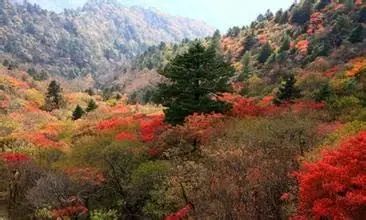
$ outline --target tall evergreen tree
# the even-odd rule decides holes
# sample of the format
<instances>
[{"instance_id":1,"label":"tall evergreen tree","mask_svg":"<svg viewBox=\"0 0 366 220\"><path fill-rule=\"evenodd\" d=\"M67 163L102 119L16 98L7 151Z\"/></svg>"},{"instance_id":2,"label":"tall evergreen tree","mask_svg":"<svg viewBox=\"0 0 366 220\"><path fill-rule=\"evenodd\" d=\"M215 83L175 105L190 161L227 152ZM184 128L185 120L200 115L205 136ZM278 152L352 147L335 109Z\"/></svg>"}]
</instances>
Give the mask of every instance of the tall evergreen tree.
<instances>
[{"instance_id":1,"label":"tall evergreen tree","mask_svg":"<svg viewBox=\"0 0 366 220\"><path fill-rule=\"evenodd\" d=\"M277 11L275 15L275 20L274 18L275 23L279 23L281 19L281 17L283 14L283 10L281 9Z\"/></svg>"},{"instance_id":2,"label":"tall evergreen tree","mask_svg":"<svg viewBox=\"0 0 366 220\"><path fill-rule=\"evenodd\" d=\"M221 53L221 45L220 41L221 39L221 35L219 30L216 30L213 35L211 39L210 45L209 46L214 48L215 49L217 53Z\"/></svg>"},{"instance_id":3,"label":"tall evergreen tree","mask_svg":"<svg viewBox=\"0 0 366 220\"><path fill-rule=\"evenodd\" d=\"M61 108L64 103L64 100L62 94L62 89L60 85L54 80L49 84L47 91L47 93L45 99L45 109L48 111L52 111L52 110Z\"/></svg>"},{"instance_id":4,"label":"tall evergreen tree","mask_svg":"<svg viewBox=\"0 0 366 220\"><path fill-rule=\"evenodd\" d=\"M245 80L249 79L250 75L250 56L251 58L250 52L246 52L243 57L241 63L242 61L243 69L239 76L238 80L241 81L247 81Z\"/></svg>"},{"instance_id":5,"label":"tall evergreen tree","mask_svg":"<svg viewBox=\"0 0 366 220\"><path fill-rule=\"evenodd\" d=\"M85 112L81 107L80 105L77 105L72 115L72 119L75 120L77 120L81 118L85 113Z\"/></svg>"},{"instance_id":6,"label":"tall evergreen tree","mask_svg":"<svg viewBox=\"0 0 366 220\"><path fill-rule=\"evenodd\" d=\"M290 101L292 99L297 97L299 93L295 86L296 81L294 75L291 74L282 81L278 91L274 100L274 103L277 104L281 104L281 103Z\"/></svg>"},{"instance_id":7,"label":"tall evergreen tree","mask_svg":"<svg viewBox=\"0 0 366 220\"><path fill-rule=\"evenodd\" d=\"M92 98L88 103L88 105L86 109L86 112L90 112L98 108L97 104L96 103Z\"/></svg>"},{"instance_id":8,"label":"tall evergreen tree","mask_svg":"<svg viewBox=\"0 0 366 220\"><path fill-rule=\"evenodd\" d=\"M285 34L282 40L282 44L279 51L280 52L286 51L290 49L291 40L289 36L286 34Z\"/></svg>"},{"instance_id":9,"label":"tall evergreen tree","mask_svg":"<svg viewBox=\"0 0 366 220\"><path fill-rule=\"evenodd\" d=\"M229 64L225 62L222 56L217 54L213 47L205 48L201 43L197 42L190 47L186 53L177 56L162 70L160 74L167 78L168 82L159 84L156 101L166 107L165 113L167 122L174 125L182 123L186 116L197 113L225 112L230 106L226 103L215 99L216 94L230 91L229 80L234 74L234 70Z\"/></svg>"},{"instance_id":10,"label":"tall evergreen tree","mask_svg":"<svg viewBox=\"0 0 366 220\"><path fill-rule=\"evenodd\" d=\"M252 33L248 35L245 39L243 43L244 49L246 51L250 51L257 42L257 41L253 33Z\"/></svg>"},{"instance_id":11,"label":"tall evergreen tree","mask_svg":"<svg viewBox=\"0 0 366 220\"><path fill-rule=\"evenodd\" d=\"M290 21L291 23L299 25L303 25L307 23L310 19L312 6L312 0L304 0L300 5L295 7L292 13L292 15Z\"/></svg>"},{"instance_id":12,"label":"tall evergreen tree","mask_svg":"<svg viewBox=\"0 0 366 220\"><path fill-rule=\"evenodd\" d=\"M273 52L271 47L269 43L265 43L267 44L263 45L259 53L258 58L258 62L262 63L262 64L266 62L269 57L271 56L272 52Z\"/></svg>"}]
</instances>

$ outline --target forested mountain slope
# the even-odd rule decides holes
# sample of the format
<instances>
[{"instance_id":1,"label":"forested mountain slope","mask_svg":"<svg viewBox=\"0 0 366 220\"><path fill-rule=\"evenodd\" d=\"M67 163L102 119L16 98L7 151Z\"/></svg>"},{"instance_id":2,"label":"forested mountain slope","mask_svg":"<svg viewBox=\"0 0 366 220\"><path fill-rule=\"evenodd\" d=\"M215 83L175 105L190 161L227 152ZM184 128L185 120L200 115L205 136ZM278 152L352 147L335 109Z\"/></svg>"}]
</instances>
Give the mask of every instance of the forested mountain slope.
<instances>
[{"instance_id":1,"label":"forested mountain slope","mask_svg":"<svg viewBox=\"0 0 366 220\"><path fill-rule=\"evenodd\" d=\"M207 36L213 32L211 28L202 22L184 18L170 16L154 10L135 7L126 7L115 1L89 1L79 10L65 10L62 14L44 10L38 6L27 3L23 4L13 4L6 0L0 0L0 56L17 62L21 64L26 64L39 70L45 69L52 74L54 73L70 78L74 78L89 73L99 76L119 72L123 65L127 65L130 59L143 51L150 46L158 44L162 41L171 42L176 42L186 38L194 38Z\"/></svg>"},{"instance_id":2,"label":"forested mountain slope","mask_svg":"<svg viewBox=\"0 0 366 220\"><path fill-rule=\"evenodd\" d=\"M228 32L222 36L217 31L212 38L201 39L204 44L208 44L213 41L217 42L218 49L236 69L236 76L233 80L244 85L243 94L249 96L263 96L275 93L275 88L289 75L294 75L298 81L309 81L311 77L315 77L322 82L319 86L330 80L339 72L346 70L350 63L355 62L354 58L362 59L366 53L365 48L366 6L362 1L336 1L324 0L318 1L306 0L293 5L288 10L280 10L275 13L268 11L264 15L259 15L257 19L248 26L230 28ZM179 44L163 44L149 48L146 52L135 59L134 64L134 69L149 69L154 70L163 68L169 61L177 55L185 52L192 41L184 41ZM306 94L314 98L315 94Z\"/></svg>"},{"instance_id":3,"label":"forested mountain slope","mask_svg":"<svg viewBox=\"0 0 366 220\"><path fill-rule=\"evenodd\" d=\"M365 36L366 6L364 1L303 0L286 11L262 15L249 27L235 27L222 37L217 31L214 36L195 41L183 40L179 44L163 43L150 48L142 55L133 60L131 67L119 72L124 74L109 82L104 90L95 89L95 81L90 74L73 80L53 76L47 77L47 73L31 67L27 72L11 60L2 60L0 67L0 195L7 195L5 201L0 203L0 210L6 208L10 218L15 220L32 219L162 219L166 220L189 219L365 219L366 195L366 71ZM129 98L121 93L126 90L136 90Z\"/></svg>"}]
</instances>

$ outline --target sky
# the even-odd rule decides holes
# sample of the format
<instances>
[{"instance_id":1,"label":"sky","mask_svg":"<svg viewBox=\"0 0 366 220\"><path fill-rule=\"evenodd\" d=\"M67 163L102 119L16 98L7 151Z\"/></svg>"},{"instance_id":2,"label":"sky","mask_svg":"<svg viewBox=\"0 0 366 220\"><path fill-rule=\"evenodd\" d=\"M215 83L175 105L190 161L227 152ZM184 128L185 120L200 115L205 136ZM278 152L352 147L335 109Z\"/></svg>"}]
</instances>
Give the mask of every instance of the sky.
<instances>
[{"instance_id":1,"label":"sky","mask_svg":"<svg viewBox=\"0 0 366 220\"><path fill-rule=\"evenodd\" d=\"M249 25L261 13L265 13L266 9L270 9L274 12L281 8L286 9L296 0L118 0L127 5L138 5L146 7L153 7L163 12L168 14L187 17L204 21L209 25L224 32L229 28L233 26L238 26ZM58 9L64 6L70 6L74 7L81 6L88 0L30 0L30 2L37 2L45 7L49 9Z\"/></svg>"},{"instance_id":2,"label":"sky","mask_svg":"<svg viewBox=\"0 0 366 220\"><path fill-rule=\"evenodd\" d=\"M294 0L125 0L125 2L145 5L146 6L152 6L162 11L173 15L177 15L202 20L213 27L224 31L233 26L239 26L248 25L257 18L260 13L265 13L266 9L270 9L274 12L281 8L286 9L290 7Z\"/></svg>"}]
</instances>

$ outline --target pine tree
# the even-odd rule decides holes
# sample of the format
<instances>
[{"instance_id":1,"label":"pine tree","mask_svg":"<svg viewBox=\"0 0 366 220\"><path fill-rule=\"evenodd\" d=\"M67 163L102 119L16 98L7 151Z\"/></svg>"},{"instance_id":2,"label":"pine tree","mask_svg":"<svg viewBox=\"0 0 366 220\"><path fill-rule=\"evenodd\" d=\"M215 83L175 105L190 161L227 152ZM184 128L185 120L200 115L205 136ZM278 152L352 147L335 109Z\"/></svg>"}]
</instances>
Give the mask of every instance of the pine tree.
<instances>
[{"instance_id":1,"label":"pine tree","mask_svg":"<svg viewBox=\"0 0 366 220\"><path fill-rule=\"evenodd\" d=\"M290 38L287 34L285 34L282 40L282 44L279 50L279 52L281 52L289 50L290 48L291 39Z\"/></svg>"},{"instance_id":2,"label":"pine tree","mask_svg":"<svg viewBox=\"0 0 366 220\"><path fill-rule=\"evenodd\" d=\"M267 20L269 20L273 19L274 16L270 9L269 8L266 12L265 16Z\"/></svg>"},{"instance_id":3,"label":"pine tree","mask_svg":"<svg viewBox=\"0 0 366 220\"><path fill-rule=\"evenodd\" d=\"M296 80L295 79L294 75L290 74L286 79L282 81L278 91L274 100L274 103L277 104L281 104L281 103L290 101L292 99L297 97L299 92L298 91L295 87Z\"/></svg>"},{"instance_id":4,"label":"pine tree","mask_svg":"<svg viewBox=\"0 0 366 220\"><path fill-rule=\"evenodd\" d=\"M246 52L243 57L241 63L242 61L243 69L241 73L238 78L239 81L246 81L250 76L250 52Z\"/></svg>"},{"instance_id":5,"label":"pine tree","mask_svg":"<svg viewBox=\"0 0 366 220\"><path fill-rule=\"evenodd\" d=\"M79 106L81 105L77 105L72 115L72 119L75 120L77 120L81 118L85 113L85 111Z\"/></svg>"},{"instance_id":6,"label":"pine tree","mask_svg":"<svg viewBox=\"0 0 366 220\"><path fill-rule=\"evenodd\" d=\"M304 0L300 6L295 7L292 13L292 16L290 20L291 23L299 25L303 25L307 23L310 19L312 6L312 1L310 0Z\"/></svg>"},{"instance_id":7,"label":"pine tree","mask_svg":"<svg viewBox=\"0 0 366 220\"><path fill-rule=\"evenodd\" d=\"M362 25L358 25L357 27L353 29L348 39L351 43L355 43L362 42L364 37L363 35L364 30Z\"/></svg>"},{"instance_id":8,"label":"pine tree","mask_svg":"<svg viewBox=\"0 0 366 220\"><path fill-rule=\"evenodd\" d=\"M272 53L272 49L269 43L265 43L267 44L263 45L259 53L258 58L258 62L262 63L263 65L271 55Z\"/></svg>"},{"instance_id":9,"label":"pine tree","mask_svg":"<svg viewBox=\"0 0 366 220\"><path fill-rule=\"evenodd\" d=\"M88 103L88 105L86 109L86 112L90 112L98 108L97 104L96 103L92 98Z\"/></svg>"},{"instance_id":10,"label":"pine tree","mask_svg":"<svg viewBox=\"0 0 366 220\"><path fill-rule=\"evenodd\" d=\"M253 33L252 33L248 35L245 39L243 43L244 49L246 51L250 51L256 43L256 39Z\"/></svg>"},{"instance_id":11,"label":"pine tree","mask_svg":"<svg viewBox=\"0 0 366 220\"><path fill-rule=\"evenodd\" d=\"M282 15L283 15L283 10L281 9L277 11L275 15L275 20L274 18L275 23L280 23Z\"/></svg>"},{"instance_id":12,"label":"pine tree","mask_svg":"<svg viewBox=\"0 0 366 220\"><path fill-rule=\"evenodd\" d=\"M186 116L196 113L210 113L215 112L219 113L228 110L230 106L225 103L215 99L216 94L229 91L229 80L234 74L234 70L229 64L225 62L222 56L217 54L213 47L206 48L199 42L195 42L186 53L177 56L159 73L168 79L168 82L159 84L156 96L156 101L166 107L165 114L167 122L174 125L182 123Z\"/></svg>"},{"instance_id":13,"label":"pine tree","mask_svg":"<svg viewBox=\"0 0 366 220\"><path fill-rule=\"evenodd\" d=\"M210 43L210 47L212 47L217 51L215 52L220 53L221 51L221 45L220 41L221 39L221 35L219 30L216 30L213 35Z\"/></svg>"},{"instance_id":14,"label":"pine tree","mask_svg":"<svg viewBox=\"0 0 366 220\"><path fill-rule=\"evenodd\" d=\"M54 80L52 80L48 87L46 96L45 101L45 109L48 111L52 111L52 110L61 108L64 103L64 100L62 94L62 89L58 83Z\"/></svg>"}]
</instances>

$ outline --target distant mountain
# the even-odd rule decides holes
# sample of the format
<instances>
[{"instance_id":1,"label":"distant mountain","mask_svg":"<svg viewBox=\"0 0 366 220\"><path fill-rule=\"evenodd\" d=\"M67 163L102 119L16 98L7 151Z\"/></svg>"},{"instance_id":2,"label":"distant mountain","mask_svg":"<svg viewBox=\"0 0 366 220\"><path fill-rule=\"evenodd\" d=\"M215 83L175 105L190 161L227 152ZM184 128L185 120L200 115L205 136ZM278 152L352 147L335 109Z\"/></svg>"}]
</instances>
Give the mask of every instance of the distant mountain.
<instances>
[{"instance_id":1,"label":"distant mountain","mask_svg":"<svg viewBox=\"0 0 366 220\"><path fill-rule=\"evenodd\" d=\"M76 9L83 6L87 0L27 0L29 3L34 4L40 5L43 8L48 10L52 10L56 12L61 12L65 9ZM23 4L24 0L9 0L13 3Z\"/></svg>"},{"instance_id":2,"label":"distant mountain","mask_svg":"<svg viewBox=\"0 0 366 220\"><path fill-rule=\"evenodd\" d=\"M149 46L157 45L161 42L177 42L187 38L190 39L204 37L212 34L213 29L204 23L190 19L167 15L155 10L138 7L126 7L113 0L90 0L81 9L68 9L61 13L44 10L40 6L29 3L22 3L18 0L0 0L0 57L14 59L19 63L34 66L38 69L45 69L51 72L71 78L90 73L97 76L102 76L120 71L134 57L144 52Z\"/></svg>"}]
</instances>

